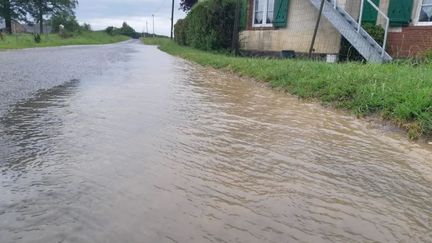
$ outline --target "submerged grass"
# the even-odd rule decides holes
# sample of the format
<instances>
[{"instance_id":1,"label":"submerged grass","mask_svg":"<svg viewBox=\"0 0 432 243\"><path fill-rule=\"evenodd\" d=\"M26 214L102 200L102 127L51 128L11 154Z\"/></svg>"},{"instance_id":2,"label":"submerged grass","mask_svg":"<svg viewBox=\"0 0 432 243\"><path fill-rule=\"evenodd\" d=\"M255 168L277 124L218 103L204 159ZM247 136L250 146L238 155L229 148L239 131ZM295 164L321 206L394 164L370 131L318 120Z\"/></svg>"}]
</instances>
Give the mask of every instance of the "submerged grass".
<instances>
[{"instance_id":1,"label":"submerged grass","mask_svg":"<svg viewBox=\"0 0 432 243\"><path fill-rule=\"evenodd\" d=\"M53 34L41 35L41 42L37 44L34 40L33 35L29 34L7 35L4 36L3 40L0 39L0 49L17 49L39 47L59 46L72 45L78 45L101 44L106 44L120 42L130 38L122 35L112 36L100 31L95 32L83 32L79 34L76 34L69 38L62 38L57 34Z\"/></svg>"},{"instance_id":2,"label":"submerged grass","mask_svg":"<svg viewBox=\"0 0 432 243\"><path fill-rule=\"evenodd\" d=\"M187 47L180 46L168 39L151 38L143 40L146 44L159 45L160 49L169 53L198 63L202 65L209 66L220 69L226 69L240 74L269 82L271 86L281 88L290 93L306 99L316 99L336 107L349 110L359 116L378 114L383 118L391 121L407 130L410 139L416 139L421 136L432 137L432 64L425 64L414 66L407 63L375 64L347 63L334 64L305 60L285 60L237 57L221 54L216 54L202 51Z\"/></svg>"}]
</instances>

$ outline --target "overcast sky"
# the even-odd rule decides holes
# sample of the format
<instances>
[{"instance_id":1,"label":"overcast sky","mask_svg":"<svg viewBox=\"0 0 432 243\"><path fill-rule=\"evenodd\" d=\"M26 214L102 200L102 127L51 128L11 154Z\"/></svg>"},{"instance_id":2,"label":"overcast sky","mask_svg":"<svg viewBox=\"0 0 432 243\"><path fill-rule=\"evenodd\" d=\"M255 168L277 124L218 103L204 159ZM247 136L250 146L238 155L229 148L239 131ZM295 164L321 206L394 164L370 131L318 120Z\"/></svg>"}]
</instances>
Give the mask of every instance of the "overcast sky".
<instances>
[{"instance_id":1,"label":"overcast sky","mask_svg":"<svg viewBox=\"0 0 432 243\"><path fill-rule=\"evenodd\" d=\"M90 24L94 30L104 29L109 26L115 26L120 27L123 21L125 21L137 31L140 32L145 31L146 25L146 20L148 23L148 30L151 34L153 23L152 18L152 14L154 14L155 30L156 34L170 35L170 30L171 6L172 0L79 0L79 5L76 11L77 17L80 23L86 22ZM179 0L175 0L175 14L174 21L180 18L183 18L185 14L179 9Z\"/></svg>"}]
</instances>

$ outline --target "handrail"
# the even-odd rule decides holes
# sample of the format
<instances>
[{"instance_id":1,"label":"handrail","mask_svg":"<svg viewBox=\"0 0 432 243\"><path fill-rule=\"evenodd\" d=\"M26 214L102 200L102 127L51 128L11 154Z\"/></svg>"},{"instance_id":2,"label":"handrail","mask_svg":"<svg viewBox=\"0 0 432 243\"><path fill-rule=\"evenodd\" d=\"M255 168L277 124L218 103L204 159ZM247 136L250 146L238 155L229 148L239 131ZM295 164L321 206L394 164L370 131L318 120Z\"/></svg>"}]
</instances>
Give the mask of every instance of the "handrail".
<instances>
[{"instance_id":1,"label":"handrail","mask_svg":"<svg viewBox=\"0 0 432 243\"><path fill-rule=\"evenodd\" d=\"M385 31L383 43L382 50L383 48L383 50L382 54L383 58L386 52L386 48L388 35L388 31L390 23L390 20L388 16L383 12L379 9L379 7L374 4L371 0L367 0L370 5L380 14L383 16L386 21ZM360 31L361 24L361 20L363 16L363 11L361 11L360 14L359 27L358 31ZM362 0L362 5L364 5L364 0Z\"/></svg>"},{"instance_id":2,"label":"handrail","mask_svg":"<svg viewBox=\"0 0 432 243\"><path fill-rule=\"evenodd\" d=\"M383 16L386 21L384 38L382 48L383 50L381 55L384 57L386 53L386 48L388 36L388 32L390 24L390 20L388 16L382 11L381 11L379 7L374 4L371 0L366 0L377 12ZM361 0L360 11L359 15L359 19L357 28L357 32L360 32L361 28L361 24L363 19L363 13L365 0ZM333 0L333 4L335 9L336 9L338 5L337 0Z\"/></svg>"}]
</instances>

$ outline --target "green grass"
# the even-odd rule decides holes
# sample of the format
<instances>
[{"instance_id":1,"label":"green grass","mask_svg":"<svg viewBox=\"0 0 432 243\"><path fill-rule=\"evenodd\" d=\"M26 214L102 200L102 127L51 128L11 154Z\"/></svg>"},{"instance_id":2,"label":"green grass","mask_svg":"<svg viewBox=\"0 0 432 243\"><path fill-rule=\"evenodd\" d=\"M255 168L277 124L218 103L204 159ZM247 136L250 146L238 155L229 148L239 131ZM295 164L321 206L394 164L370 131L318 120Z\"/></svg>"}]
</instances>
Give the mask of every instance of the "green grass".
<instances>
[{"instance_id":1,"label":"green grass","mask_svg":"<svg viewBox=\"0 0 432 243\"><path fill-rule=\"evenodd\" d=\"M269 82L272 87L279 88L305 99L315 99L335 107L348 110L359 116L379 115L384 119L391 121L407 130L410 139L416 139L421 136L432 137L432 64L412 65L408 63L374 64L349 63L331 64L306 60L285 60L237 57L221 54L215 54L177 45L168 39L149 38L144 40L145 44L158 45L160 49L166 52L198 63L205 66L233 71L241 75L250 77Z\"/></svg>"},{"instance_id":2,"label":"green grass","mask_svg":"<svg viewBox=\"0 0 432 243\"><path fill-rule=\"evenodd\" d=\"M0 39L0 49L20 49L24 48L45 47L54 46L77 45L104 44L114 43L124 41L130 38L128 37L119 35L115 36L111 36L104 32L99 31L95 32L83 32L79 34L75 34L69 38L63 38L56 34L41 35L42 40L39 44L34 41L33 35L29 34L5 35L3 40Z\"/></svg>"}]
</instances>

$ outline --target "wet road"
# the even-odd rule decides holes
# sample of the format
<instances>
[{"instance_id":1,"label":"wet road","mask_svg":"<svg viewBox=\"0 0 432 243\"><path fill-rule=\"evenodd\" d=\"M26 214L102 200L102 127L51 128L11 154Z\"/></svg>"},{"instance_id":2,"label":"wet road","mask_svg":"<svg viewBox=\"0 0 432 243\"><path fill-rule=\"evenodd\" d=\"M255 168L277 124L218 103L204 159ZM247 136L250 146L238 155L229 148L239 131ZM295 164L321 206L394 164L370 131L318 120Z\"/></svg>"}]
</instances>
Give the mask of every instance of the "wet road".
<instances>
[{"instance_id":1,"label":"wet road","mask_svg":"<svg viewBox=\"0 0 432 243\"><path fill-rule=\"evenodd\" d=\"M154 47L130 42L105 46L54 48L0 53L0 103L0 242L432 242L432 149L428 146L409 142L401 135L385 127L380 127L262 87L258 84L197 66L159 51Z\"/></svg>"}]
</instances>

